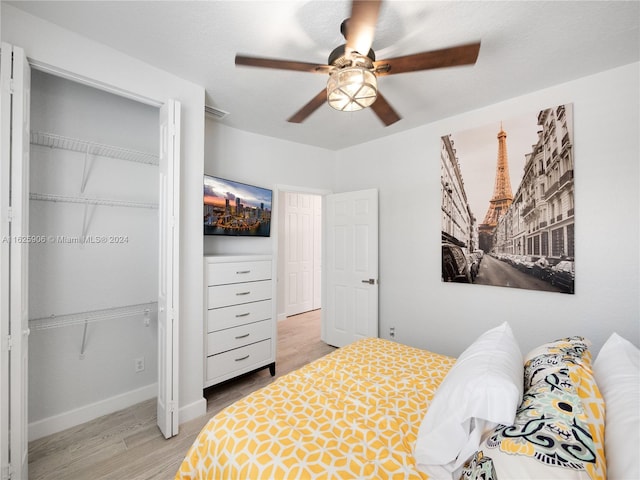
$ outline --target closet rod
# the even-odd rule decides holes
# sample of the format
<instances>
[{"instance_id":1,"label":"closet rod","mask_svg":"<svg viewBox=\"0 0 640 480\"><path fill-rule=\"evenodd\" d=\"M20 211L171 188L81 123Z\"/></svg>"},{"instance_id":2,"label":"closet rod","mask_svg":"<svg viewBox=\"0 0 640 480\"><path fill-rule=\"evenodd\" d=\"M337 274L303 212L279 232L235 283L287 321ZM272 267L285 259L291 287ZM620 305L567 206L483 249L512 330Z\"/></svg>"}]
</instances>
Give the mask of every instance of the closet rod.
<instances>
[{"instance_id":1,"label":"closet rod","mask_svg":"<svg viewBox=\"0 0 640 480\"><path fill-rule=\"evenodd\" d=\"M30 193L30 199L33 200L72 203L97 205L106 206L127 207L157 209L158 205L154 203L135 202L86 197L79 197L50 194L42 194L33 192L35 193Z\"/></svg>"},{"instance_id":2,"label":"closet rod","mask_svg":"<svg viewBox=\"0 0 640 480\"><path fill-rule=\"evenodd\" d=\"M97 322L102 321L123 318L138 315L144 315L149 316L153 313L157 312L157 302L148 302L150 303L137 304L118 307L67 314L59 315L52 315L48 317L29 319L29 328L32 330L39 330L63 327Z\"/></svg>"},{"instance_id":3,"label":"closet rod","mask_svg":"<svg viewBox=\"0 0 640 480\"><path fill-rule=\"evenodd\" d=\"M30 143L34 145L61 149L117 159L152 165L159 165L158 155L126 148L77 139L60 135L44 132L31 131L30 136Z\"/></svg>"}]
</instances>

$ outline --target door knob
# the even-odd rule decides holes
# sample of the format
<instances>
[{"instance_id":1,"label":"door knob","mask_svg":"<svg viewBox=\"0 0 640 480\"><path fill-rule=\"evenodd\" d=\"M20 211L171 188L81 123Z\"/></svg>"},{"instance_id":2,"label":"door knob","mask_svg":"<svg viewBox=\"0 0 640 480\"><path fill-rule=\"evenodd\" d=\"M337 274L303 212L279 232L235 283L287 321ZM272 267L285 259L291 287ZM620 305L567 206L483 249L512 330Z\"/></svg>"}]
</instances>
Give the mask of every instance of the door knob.
<instances>
[{"instance_id":1,"label":"door knob","mask_svg":"<svg viewBox=\"0 0 640 480\"><path fill-rule=\"evenodd\" d=\"M365 283L373 285L375 284L375 279L368 279L366 280L362 280L362 283Z\"/></svg>"}]
</instances>

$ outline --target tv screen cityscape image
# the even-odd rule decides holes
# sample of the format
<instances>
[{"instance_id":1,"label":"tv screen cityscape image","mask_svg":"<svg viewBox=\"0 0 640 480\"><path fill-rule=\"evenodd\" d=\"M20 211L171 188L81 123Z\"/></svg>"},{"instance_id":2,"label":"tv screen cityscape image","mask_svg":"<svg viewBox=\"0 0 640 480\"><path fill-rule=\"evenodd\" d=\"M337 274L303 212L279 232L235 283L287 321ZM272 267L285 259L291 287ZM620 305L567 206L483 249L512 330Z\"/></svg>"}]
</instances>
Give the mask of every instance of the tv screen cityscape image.
<instances>
[{"instance_id":1,"label":"tv screen cityscape image","mask_svg":"<svg viewBox=\"0 0 640 480\"><path fill-rule=\"evenodd\" d=\"M204 203L203 214L205 235L248 236L268 237L270 233L270 225L272 206L272 190L208 175L204 175Z\"/></svg>"}]
</instances>

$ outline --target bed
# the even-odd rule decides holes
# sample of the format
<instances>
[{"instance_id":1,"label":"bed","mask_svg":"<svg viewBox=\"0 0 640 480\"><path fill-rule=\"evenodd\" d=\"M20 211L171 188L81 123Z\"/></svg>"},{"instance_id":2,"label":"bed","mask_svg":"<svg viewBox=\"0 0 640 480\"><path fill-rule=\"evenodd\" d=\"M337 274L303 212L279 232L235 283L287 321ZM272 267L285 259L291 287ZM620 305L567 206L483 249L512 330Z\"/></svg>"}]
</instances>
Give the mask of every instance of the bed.
<instances>
[{"instance_id":1,"label":"bed","mask_svg":"<svg viewBox=\"0 0 640 480\"><path fill-rule=\"evenodd\" d=\"M183 463L177 477L181 479L202 478L248 479L261 478L313 478L324 475L328 478L384 478L389 474L408 479L422 479L412 460L412 451L421 417L434 393L456 359L376 338L367 338L339 349L277 380L266 387L237 402L211 419L200 434Z\"/></svg>"},{"instance_id":2,"label":"bed","mask_svg":"<svg viewBox=\"0 0 640 480\"><path fill-rule=\"evenodd\" d=\"M226 408L211 419L198 435L177 472L175 479L419 479L436 478L501 480L519 478L594 480L607 478L607 463L605 459L605 401L596 383L587 341L578 336L562 339L543 345L523 358L507 323L483 333L458 359L378 338L366 338L339 349L279 379ZM607 449L638 447L637 431L626 429L626 447L607 445ZM626 381L637 382L637 348L627 341L636 364L631 366ZM625 468L623 475L634 475L628 468L637 468L637 454ZM610 350L618 356L618 345ZM636 402L627 407L638 410ZM636 385L632 389L638 402Z\"/></svg>"}]
</instances>

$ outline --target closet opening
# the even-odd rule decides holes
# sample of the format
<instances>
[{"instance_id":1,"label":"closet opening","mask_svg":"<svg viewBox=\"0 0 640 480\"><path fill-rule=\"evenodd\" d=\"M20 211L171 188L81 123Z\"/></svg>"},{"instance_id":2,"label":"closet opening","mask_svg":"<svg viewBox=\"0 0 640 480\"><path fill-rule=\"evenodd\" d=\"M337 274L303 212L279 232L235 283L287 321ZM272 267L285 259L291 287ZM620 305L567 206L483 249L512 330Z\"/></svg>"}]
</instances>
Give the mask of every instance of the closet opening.
<instances>
[{"instance_id":1,"label":"closet opening","mask_svg":"<svg viewBox=\"0 0 640 480\"><path fill-rule=\"evenodd\" d=\"M159 108L151 106L34 69L31 76L29 230L30 238L37 239L29 247L29 440L40 438L157 396L158 382L158 352L159 174Z\"/></svg>"}]
</instances>

